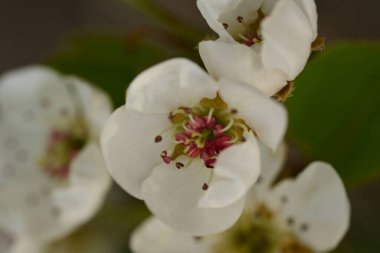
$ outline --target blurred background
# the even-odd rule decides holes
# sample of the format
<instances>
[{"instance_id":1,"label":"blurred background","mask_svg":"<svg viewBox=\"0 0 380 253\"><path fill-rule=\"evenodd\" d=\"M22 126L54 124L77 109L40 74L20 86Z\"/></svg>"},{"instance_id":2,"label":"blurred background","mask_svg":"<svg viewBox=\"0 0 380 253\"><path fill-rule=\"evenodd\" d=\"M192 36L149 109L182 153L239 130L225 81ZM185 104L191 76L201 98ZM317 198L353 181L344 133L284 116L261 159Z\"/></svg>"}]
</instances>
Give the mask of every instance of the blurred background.
<instances>
[{"instance_id":1,"label":"blurred background","mask_svg":"<svg viewBox=\"0 0 380 253\"><path fill-rule=\"evenodd\" d=\"M380 252L380 246L378 241L380 225L380 150L377 146L380 141L379 131L380 127L380 49L377 43L380 37L379 0L316 0L319 14L319 34L327 39L327 50L316 56L297 81L294 96L287 104L290 111L290 124L289 139L294 147L295 168L313 159L325 160L335 165L347 185L353 209L351 230L337 251L344 253L371 253ZM63 72L80 75L107 90L113 98L115 105L120 105L125 98L121 96L131 79L143 69L171 56L182 55L198 60L196 49L197 42L211 32L196 7L195 0L158 0L154 1L92 0L0 0L0 73L10 69L36 63L45 63ZM93 222L85 226L84 231L91 231L98 242L104 240L105 236L118 243L111 243L116 252L128 252L128 234L148 213L141 203L134 200L116 187L107 201L112 210L104 209ZM305 124L314 127L312 134L303 130ZM74 237L80 238L84 232L79 231ZM149 3L145 8L143 2Z\"/></svg>"},{"instance_id":2,"label":"blurred background","mask_svg":"<svg viewBox=\"0 0 380 253\"><path fill-rule=\"evenodd\" d=\"M0 31L2 39L0 41L0 72L5 70L23 65L37 62L43 58L68 36L79 31L98 31L123 34L141 29L152 30L158 30L153 22L127 6L120 0L0 0ZM378 14L380 3L375 0L364 0L360 1L350 0L316 0L319 14L319 33L326 37L329 42L345 40L376 40L380 38L380 21ZM158 3L186 22L194 25L206 34L209 30L198 10L194 0L154 0Z\"/></svg>"}]
</instances>

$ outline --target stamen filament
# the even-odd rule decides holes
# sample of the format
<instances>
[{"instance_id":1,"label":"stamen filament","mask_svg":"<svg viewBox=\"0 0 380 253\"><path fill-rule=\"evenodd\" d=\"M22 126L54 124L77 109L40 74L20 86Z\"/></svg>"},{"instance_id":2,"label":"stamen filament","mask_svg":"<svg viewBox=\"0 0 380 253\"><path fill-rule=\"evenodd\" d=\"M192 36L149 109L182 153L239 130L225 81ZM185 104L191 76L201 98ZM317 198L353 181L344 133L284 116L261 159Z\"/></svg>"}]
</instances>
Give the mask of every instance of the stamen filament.
<instances>
[{"instance_id":1,"label":"stamen filament","mask_svg":"<svg viewBox=\"0 0 380 253\"><path fill-rule=\"evenodd\" d=\"M227 131L233 126L234 122L235 122L233 118L231 117L229 120L229 121L228 125L221 130L221 133L223 133Z\"/></svg>"},{"instance_id":2,"label":"stamen filament","mask_svg":"<svg viewBox=\"0 0 380 253\"><path fill-rule=\"evenodd\" d=\"M191 122L197 126L199 126L197 122L195 120L192 114L188 114L188 116Z\"/></svg>"},{"instance_id":3,"label":"stamen filament","mask_svg":"<svg viewBox=\"0 0 380 253\"><path fill-rule=\"evenodd\" d=\"M250 40L245 36L243 34L239 33L238 36L239 38L245 41L246 41Z\"/></svg>"},{"instance_id":4,"label":"stamen filament","mask_svg":"<svg viewBox=\"0 0 380 253\"><path fill-rule=\"evenodd\" d=\"M233 139L227 142L227 143L232 144L236 143L239 139L240 138L238 134L234 131L231 132L234 137Z\"/></svg>"},{"instance_id":5,"label":"stamen filament","mask_svg":"<svg viewBox=\"0 0 380 253\"><path fill-rule=\"evenodd\" d=\"M194 131L190 129L186 126L186 122L184 122L183 121L182 126L184 130L189 132L193 132Z\"/></svg>"},{"instance_id":6,"label":"stamen filament","mask_svg":"<svg viewBox=\"0 0 380 253\"><path fill-rule=\"evenodd\" d=\"M207 123L210 123L210 121L214 112L214 108L212 107L209 111L207 119Z\"/></svg>"},{"instance_id":7,"label":"stamen filament","mask_svg":"<svg viewBox=\"0 0 380 253\"><path fill-rule=\"evenodd\" d=\"M249 132L249 128L244 124L240 122L236 121L238 122L234 122L234 126L236 126L241 128L245 131L243 132Z\"/></svg>"}]
</instances>

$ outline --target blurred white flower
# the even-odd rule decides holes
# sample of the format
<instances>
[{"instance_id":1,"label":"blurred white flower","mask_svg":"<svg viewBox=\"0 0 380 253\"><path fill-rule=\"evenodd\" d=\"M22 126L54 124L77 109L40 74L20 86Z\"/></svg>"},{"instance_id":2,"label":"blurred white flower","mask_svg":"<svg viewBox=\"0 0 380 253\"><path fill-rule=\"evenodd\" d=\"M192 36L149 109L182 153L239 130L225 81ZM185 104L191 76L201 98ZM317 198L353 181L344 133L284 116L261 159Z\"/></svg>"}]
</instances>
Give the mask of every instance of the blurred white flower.
<instances>
[{"instance_id":1,"label":"blurred white flower","mask_svg":"<svg viewBox=\"0 0 380 253\"><path fill-rule=\"evenodd\" d=\"M111 106L107 96L84 82L72 77L64 77L47 68L36 66L8 72L0 77L0 219L0 229L8 237L7 252L33 252L18 250L30 242L34 245L63 237L93 216L102 203L111 181L106 169L100 150L98 139L102 127L111 112Z\"/></svg>"},{"instance_id":2,"label":"blurred white flower","mask_svg":"<svg viewBox=\"0 0 380 253\"><path fill-rule=\"evenodd\" d=\"M282 89L290 81L294 80L304 67L311 52L311 44L317 37L317 14L314 0L198 0L197 4L203 16L211 28L218 34L219 39L215 41L202 41L199 46L200 54L205 65L211 75L218 80L224 78L241 81L255 86L267 95L272 96Z\"/></svg>"},{"instance_id":3,"label":"blurred white flower","mask_svg":"<svg viewBox=\"0 0 380 253\"><path fill-rule=\"evenodd\" d=\"M215 82L199 67L186 59L173 59L148 69L134 80L127 91L126 105L115 111L109 120L102 134L101 143L107 166L114 179L129 193L136 197L144 200L151 211L167 224L177 229L196 235L210 234L226 229L236 221L242 212L246 193L256 180L260 170L260 160L256 137L275 150L283 137L287 123L286 111L281 105L264 96L253 87L226 81Z\"/></svg>"},{"instance_id":4,"label":"blurred white flower","mask_svg":"<svg viewBox=\"0 0 380 253\"><path fill-rule=\"evenodd\" d=\"M269 152L264 150L264 155L271 159L263 168L263 173L259 184L255 185L251 193L251 201L247 202L244 213L236 224L229 230L221 234L199 238L171 229L156 218L152 217L140 226L132 235L130 244L134 253L232 253L275 253L279 252L294 253L308 253L327 252L336 247L348 229L349 223L350 209L343 183L333 168L328 164L321 162L315 162L308 166L296 179L284 180L272 189L270 185L276 176L282 161L281 157L284 150L280 150L276 159Z\"/></svg>"}]
</instances>

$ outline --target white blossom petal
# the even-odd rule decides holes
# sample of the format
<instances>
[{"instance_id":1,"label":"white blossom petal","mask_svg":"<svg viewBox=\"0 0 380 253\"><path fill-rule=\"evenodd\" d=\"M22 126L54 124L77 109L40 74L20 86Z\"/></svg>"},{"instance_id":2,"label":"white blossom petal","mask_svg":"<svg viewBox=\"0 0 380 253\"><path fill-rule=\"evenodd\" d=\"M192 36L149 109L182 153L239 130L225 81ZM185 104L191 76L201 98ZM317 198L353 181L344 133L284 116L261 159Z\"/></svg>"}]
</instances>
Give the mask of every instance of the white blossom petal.
<instances>
[{"instance_id":1,"label":"white blossom petal","mask_svg":"<svg viewBox=\"0 0 380 253\"><path fill-rule=\"evenodd\" d=\"M141 193L141 184L150 174L153 169L163 161L160 155L163 150L168 150L172 143L172 136L169 135L173 132L168 132L159 143L155 143L155 137L161 134L161 132L170 127L171 123L168 119L168 114L145 114L133 111L121 106L112 115L108 121L102 133L101 140L102 151L109 171L118 184L122 187L129 193L137 198L142 198Z\"/></svg>"},{"instance_id":2,"label":"white blossom petal","mask_svg":"<svg viewBox=\"0 0 380 253\"><path fill-rule=\"evenodd\" d=\"M101 206L105 197L111 185L111 181L106 169L99 147L95 142L88 144L73 161L71 167L71 172L68 179L68 183L71 187L56 189L52 194L52 201L56 212L59 212L59 219L60 227L67 227L66 235L77 227L86 222L95 215Z\"/></svg>"},{"instance_id":3,"label":"white blossom petal","mask_svg":"<svg viewBox=\"0 0 380 253\"><path fill-rule=\"evenodd\" d=\"M264 0L263 3L262 8L261 8L263 12L267 15L271 15L270 14L273 10L276 4L280 1L282 0Z\"/></svg>"},{"instance_id":4,"label":"white blossom petal","mask_svg":"<svg viewBox=\"0 0 380 253\"><path fill-rule=\"evenodd\" d=\"M137 77L131 84L127 92L126 108L143 113L168 113L177 109L181 106L191 107L198 103L203 98L214 98L217 90L216 84L201 68L194 63L186 59L178 58L166 61L146 70Z\"/></svg>"},{"instance_id":5,"label":"white blossom petal","mask_svg":"<svg viewBox=\"0 0 380 253\"><path fill-rule=\"evenodd\" d=\"M239 118L244 119L247 124L254 130L260 140L274 151L277 149L283 138L287 127L287 113L284 107L278 103L266 97L253 87L236 82L224 80L219 81L220 90L219 91L223 99L231 106L238 110L238 114Z\"/></svg>"},{"instance_id":6,"label":"white blossom petal","mask_svg":"<svg viewBox=\"0 0 380 253\"><path fill-rule=\"evenodd\" d=\"M75 77L67 77L67 84L72 93L72 96L76 96L77 100L76 102L80 108L82 108L84 116L87 122L90 129L91 135L97 138L100 134L102 129L110 114L112 110L110 98L103 92L91 86L87 83L82 80Z\"/></svg>"},{"instance_id":7,"label":"white blossom petal","mask_svg":"<svg viewBox=\"0 0 380 253\"><path fill-rule=\"evenodd\" d=\"M179 253L177 252L186 253L209 253L211 249L207 242L209 242L201 239L200 240L187 234L174 230L162 222L158 219L154 217L151 217L136 229L132 235L130 240L130 244L131 248L134 253Z\"/></svg>"},{"instance_id":8,"label":"white blossom petal","mask_svg":"<svg viewBox=\"0 0 380 253\"><path fill-rule=\"evenodd\" d=\"M260 182L259 186L264 188L269 189L271 185L279 174L286 160L286 156L287 150L285 142L281 144L276 152L274 152L264 145L260 143L259 147L260 147L261 158L262 164L262 168L260 176Z\"/></svg>"},{"instance_id":9,"label":"white blossom petal","mask_svg":"<svg viewBox=\"0 0 380 253\"><path fill-rule=\"evenodd\" d=\"M94 142L82 150L80 154L75 158L71 166L69 178L65 186L52 188L50 180L43 175L41 169L41 176L38 172L30 173L22 173L16 180L12 180L13 184L18 184L23 185L22 189L16 189L7 187L5 192L10 200L8 201L2 199L2 210L0 213L0 223L17 235L28 235L32 240L39 241L47 241L62 238L82 224L92 218L99 208L102 203L111 183L110 178L106 171L104 163L98 146ZM29 183L33 180L33 184Z\"/></svg>"},{"instance_id":10,"label":"white blossom petal","mask_svg":"<svg viewBox=\"0 0 380 253\"><path fill-rule=\"evenodd\" d=\"M217 80L219 80L223 78L238 81L252 85L268 96L271 96L275 94L287 84L287 80L280 70L274 69L266 69L263 64L261 56L259 52L245 45L236 43L227 43L219 41L204 41L199 44L199 49L200 55L209 73Z\"/></svg>"},{"instance_id":11,"label":"white blossom petal","mask_svg":"<svg viewBox=\"0 0 380 253\"><path fill-rule=\"evenodd\" d=\"M281 144L276 152L274 152L266 146L259 142L260 153L261 167L261 172L258 180L250 190L247 194L245 210L251 210L248 212L255 212L256 208L257 208L263 204L271 193L272 184L276 178L279 174L286 160L286 151L287 151L285 143Z\"/></svg>"},{"instance_id":12,"label":"white blossom petal","mask_svg":"<svg viewBox=\"0 0 380 253\"><path fill-rule=\"evenodd\" d=\"M32 66L8 72L1 76L0 83L0 104L1 112L0 121L12 127L14 126L20 129L24 126L25 132L32 131L36 131L29 134L32 138L37 131L44 134L49 131L52 125L58 125L65 122L67 117L71 117L75 110L68 91L63 83L62 77L55 72L47 68L38 66ZM65 110L66 115L61 115L61 110Z\"/></svg>"},{"instance_id":13,"label":"white blossom petal","mask_svg":"<svg viewBox=\"0 0 380 253\"><path fill-rule=\"evenodd\" d=\"M287 80L294 80L304 67L309 57L311 49L311 44L314 40L313 30L309 21L302 9L292 0L280 0L275 6L270 16L267 17L262 23L262 35L264 39L264 42L262 46L262 59L265 68L270 69L279 70L283 72Z\"/></svg>"},{"instance_id":14,"label":"white blossom petal","mask_svg":"<svg viewBox=\"0 0 380 253\"><path fill-rule=\"evenodd\" d=\"M287 225L289 229L293 231L303 242L317 252L324 252L329 251L336 247L346 232L349 226L350 208L347 195L343 184L340 178L331 165L321 162L315 162L310 165L299 175L297 179L283 181L274 189L273 194L268 200L269 205L276 211L276 214L282 223ZM290 219L294 220L290 225L286 222ZM286 198L286 202L282 201Z\"/></svg>"},{"instance_id":15,"label":"white blossom petal","mask_svg":"<svg viewBox=\"0 0 380 253\"><path fill-rule=\"evenodd\" d=\"M208 24L220 37L228 40L233 41L233 38L231 37L223 26L222 22L219 21L220 16L228 10L236 8L242 0L236 0L238 1L230 0L220 0L216 1L204 0L197 0L197 5L202 15L205 19Z\"/></svg>"},{"instance_id":16,"label":"white blossom petal","mask_svg":"<svg viewBox=\"0 0 380 253\"><path fill-rule=\"evenodd\" d=\"M199 205L200 208L219 208L230 205L239 199L245 196L251 187L256 181L260 172L261 167L260 164L260 155L258 145L255 137L254 137L252 133L246 135L246 140L244 143L235 145L227 149L220 154L214 169L212 179L210 183L209 188L205 193L200 200Z\"/></svg>"},{"instance_id":17,"label":"white blossom petal","mask_svg":"<svg viewBox=\"0 0 380 253\"><path fill-rule=\"evenodd\" d=\"M318 26L318 19L317 8L314 0L294 0L304 12L306 16L309 20L310 24L312 28L313 33L313 37L315 40L318 34L317 28Z\"/></svg>"},{"instance_id":18,"label":"white blossom petal","mask_svg":"<svg viewBox=\"0 0 380 253\"><path fill-rule=\"evenodd\" d=\"M228 228L234 224L241 214L245 202L243 198L228 206L221 208L202 208L198 207L199 201L204 194L202 187L208 180L211 172L206 168L201 160L197 159L192 161L190 165L179 170L173 165L162 164L153 169L153 173L143 182L143 196L146 203L150 210L162 221L173 228L193 235L200 236L220 232Z\"/></svg>"}]
</instances>

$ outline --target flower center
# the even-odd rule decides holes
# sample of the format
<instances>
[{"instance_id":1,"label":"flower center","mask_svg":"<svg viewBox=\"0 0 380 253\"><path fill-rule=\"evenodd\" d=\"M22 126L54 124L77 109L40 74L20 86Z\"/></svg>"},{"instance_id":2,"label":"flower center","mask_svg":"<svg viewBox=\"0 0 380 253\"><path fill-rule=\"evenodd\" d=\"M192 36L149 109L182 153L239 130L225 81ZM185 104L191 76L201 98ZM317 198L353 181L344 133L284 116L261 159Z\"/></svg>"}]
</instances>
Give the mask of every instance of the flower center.
<instances>
[{"instance_id":1,"label":"flower center","mask_svg":"<svg viewBox=\"0 0 380 253\"><path fill-rule=\"evenodd\" d=\"M225 17L222 16L222 23L224 27L235 40L240 43L250 47L263 41L260 30L261 21L265 18L265 14L259 9L257 12L257 17L253 20L249 17L244 17L236 14L236 13L225 15Z\"/></svg>"},{"instance_id":2,"label":"flower center","mask_svg":"<svg viewBox=\"0 0 380 253\"><path fill-rule=\"evenodd\" d=\"M295 253L314 253L311 250L302 244L289 232L279 227L276 223L272 213L265 205L260 205L254 213L246 211L235 225L229 230L221 235L220 239L214 246L214 253L228 253L232 252L241 253L249 253L253 252L258 253L270 253L274 252Z\"/></svg>"},{"instance_id":3,"label":"flower center","mask_svg":"<svg viewBox=\"0 0 380 253\"><path fill-rule=\"evenodd\" d=\"M41 160L41 164L44 171L50 176L58 179L65 180L69 176L70 170L70 166L72 161L78 154L85 145L87 140L87 133L86 129L81 121L78 121L71 125L71 127L64 129L53 129L50 133L45 155L43 157Z\"/></svg>"},{"instance_id":4,"label":"flower center","mask_svg":"<svg viewBox=\"0 0 380 253\"><path fill-rule=\"evenodd\" d=\"M162 151L161 156L164 162L169 164L180 156L186 156L189 158L200 158L204 163L207 168L214 168L218 155L227 148L237 143L246 141L243 136L244 132L249 129L243 120L236 118L237 110L229 109L226 103L218 96L213 99L209 99L205 98L201 100L199 104L193 108L181 107L170 113L169 118L173 125L174 133L175 148L169 156L169 151ZM155 142L162 141L162 136L160 135L155 138ZM180 163L176 163L177 168L180 169L186 165ZM208 188L206 184L204 188Z\"/></svg>"}]
</instances>

